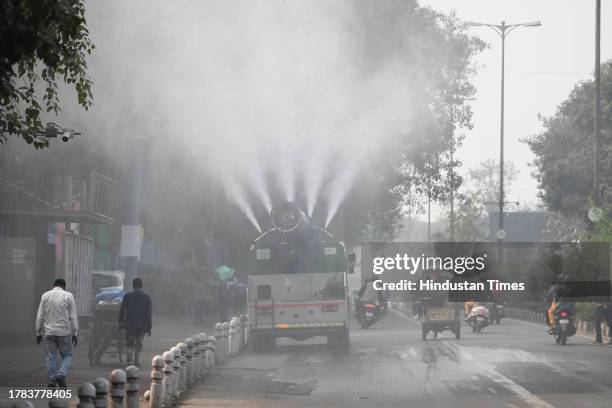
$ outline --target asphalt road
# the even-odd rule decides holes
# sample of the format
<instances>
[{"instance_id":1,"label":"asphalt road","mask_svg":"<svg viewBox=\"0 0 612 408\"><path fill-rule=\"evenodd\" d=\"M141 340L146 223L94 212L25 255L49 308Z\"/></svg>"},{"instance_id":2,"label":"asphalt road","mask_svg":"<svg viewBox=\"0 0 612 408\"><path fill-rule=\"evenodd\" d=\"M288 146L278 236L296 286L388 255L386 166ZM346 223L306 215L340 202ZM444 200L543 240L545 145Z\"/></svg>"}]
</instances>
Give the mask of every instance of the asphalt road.
<instances>
[{"instance_id":1,"label":"asphalt road","mask_svg":"<svg viewBox=\"0 0 612 408\"><path fill-rule=\"evenodd\" d=\"M368 330L359 329L355 321L352 325L350 351L329 350L322 338L300 343L287 339L280 340L273 353L245 353L219 368L205 383L189 392L183 402L183 406L230 407L442 407L456 408L465 407L568 407L612 407L612 346L591 346L592 339L580 336L569 338L567 346L557 346L542 325L505 318L500 326L489 326L480 334L473 334L467 326L463 326L462 338L456 341L450 332L441 333L437 340L422 341L419 323L401 312L391 311L384 319Z\"/></svg>"}]
</instances>

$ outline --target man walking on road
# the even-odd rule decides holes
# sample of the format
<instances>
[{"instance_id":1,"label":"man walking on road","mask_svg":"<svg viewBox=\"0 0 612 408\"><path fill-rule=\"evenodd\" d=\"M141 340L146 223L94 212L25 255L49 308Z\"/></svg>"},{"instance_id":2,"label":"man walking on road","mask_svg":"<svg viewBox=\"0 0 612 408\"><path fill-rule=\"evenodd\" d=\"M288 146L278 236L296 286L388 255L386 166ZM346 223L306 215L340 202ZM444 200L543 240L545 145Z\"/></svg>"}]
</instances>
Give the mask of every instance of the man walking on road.
<instances>
[{"instance_id":1,"label":"man walking on road","mask_svg":"<svg viewBox=\"0 0 612 408\"><path fill-rule=\"evenodd\" d=\"M141 366L141 359L144 335L150 336L152 325L151 317L152 313L151 297L143 291L143 284L141 278L136 278L132 281L133 291L125 294L122 300L119 316L119 326L126 331L127 364L132 365Z\"/></svg>"},{"instance_id":2,"label":"man walking on road","mask_svg":"<svg viewBox=\"0 0 612 408\"><path fill-rule=\"evenodd\" d=\"M37 314L36 325L36 341L39 346L44 341L46 353L48 387L66 387L66 378L73 354L73 347L77 345L78 326L76 305L72 293L65 291L66 281L60 278L55 280L53 288L42 295ZM59 351L61 361L58 369L57 355Z\"/></svg>"}]
</instances>

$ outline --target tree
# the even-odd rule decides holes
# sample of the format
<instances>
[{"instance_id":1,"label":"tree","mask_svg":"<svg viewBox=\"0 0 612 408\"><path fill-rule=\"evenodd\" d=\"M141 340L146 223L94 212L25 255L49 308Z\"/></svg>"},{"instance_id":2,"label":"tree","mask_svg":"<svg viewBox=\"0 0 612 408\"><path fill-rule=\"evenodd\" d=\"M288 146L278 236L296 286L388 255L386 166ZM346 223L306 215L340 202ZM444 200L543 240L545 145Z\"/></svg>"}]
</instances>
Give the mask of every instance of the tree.
<instances>
[{"instance_id":1,"label":"tree","mask_svg":"<svg viewBox=\"0 0 612 408\"><path fill-rule=\"evenodd\" d=\"M480 167L468 170L468 174L460 190L459 201L455 215L455 241L485 241L488 236L488 207L495 206L499 196L499 165L495 160L489 159L482 162ZM508 198L509 188L516 177L518 172L512 162L505 162L505 194Z\"/></svg>"},{"instance_id":2,"label":"tree","mask_svg":"<svg viewBox=\"0 0 612 408\"><path fill-rule=\"evenodd\" d=\"M420 5L414 0L395 0L375 1L359 0L352 3L358 19L352 38L370 69L399 62L407 76L416 76L413 86L414 100L404 102L414 113L415 120L411 129L401 135L394 146L383 155L384 159L364 166L360 174L360 184L354 187L342 208L346 221L339 235L348 242L360 242L363 237L370 239L393 239L405 207L410 203L415 210L422 211L428 199L444 203L448 198L450 189L456 189L461 180L454 172L458 162L450 159L449 150L457 148L456 129L471 128L471 109L463 102L475 93L471 80L473 72L472 57L484 48L484 43L478 39L467 35L466 27L454 14L446 15ZM359 206L353 204L363 198Z\"/></svg>"},{"instance_id":3,"label":"tree","mask_svg":"<svg viewBox=\"0 0 612 408\"><path fill-rule=\"evenodd\" d=\"M58 82L63 81L75 90L78 104L87 110L92 105L91 81L87 75L86 57L93 51L94 45L90 40L85 18L85 8L83 0L59 0L50 2L38 0L3 0L0 8L0 77L0 143L4 143L11 134L20 137L37 148L43 148L49 145L43 133L44 130L41 115L52 112L56 116L61 109L59 99Z\"/></svg>"},{"instance_id":4,"label":"tree","mask_svg":"<svg viewBox=\"0 0 612 408\"><path fill-rule=\"evenodd\" d=\"M570 219L580 219L585 220L592 201L592 184L594 113L594 82L590 80L581 82L576 85L568 98L560 104L556 112L552 117L542 118L544 129L542 133L524 139L536 157L534 164L536 170L535 176L539 184L541 199L550 211L557 212ZM602 64L601 71L602 131L601 138L599 178L603 188L602 203L609 202L612 195L610 189L612 183L612 61Z\"/></svg>"}]
</instances>

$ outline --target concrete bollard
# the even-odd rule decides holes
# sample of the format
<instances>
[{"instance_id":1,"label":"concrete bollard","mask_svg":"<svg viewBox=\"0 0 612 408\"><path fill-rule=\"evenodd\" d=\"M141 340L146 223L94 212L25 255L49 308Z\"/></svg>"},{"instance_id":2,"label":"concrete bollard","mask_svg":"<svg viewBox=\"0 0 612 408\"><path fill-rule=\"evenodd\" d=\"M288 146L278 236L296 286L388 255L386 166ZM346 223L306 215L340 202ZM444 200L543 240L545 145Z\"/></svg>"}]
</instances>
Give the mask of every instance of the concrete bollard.
<instances>
[{"instance_id":1,"label":"concrete bollard","mask_svg":"<svg viewBox=\"0 0 612 408\"><path fill-rule=\"evenodd\" d=\"M96 398L94 402L95 408L108 408L108 396L110 389L110 384L108 380L104 378L97 378L93 384L96 390Z\"/></svg>"},{"instance_id":2,"label":"concrete bollard","mask_svg":"<svg viewBox=\"0 0 612 408\"><path fill-rule=\"evenodd\" d=\"M192 369L192 379L194 385L200 381L200 362L201 364L200 355L200 339L199 334L192 335L193 341L193 346Z\"/></svg>"},{"instance_id":3,"label":"concrete bollard","mask_svg":"<svg viewBox=\"0 0 612 408\"><path fill-rule=\"evenodd\" d=\"M196 336L198 336L200 340L199 350L200 352L199 356L200 358L199 369L199 378L201 382L202 380L203 382L206 371L205 348L206 350L207 337L205 333L200 333Z\"/></svg>"},{"instance_id":4,"label":"concrete bollard","mask_svg":"<svg viewBox=\"0 0 612 408\"><path fill-rule=\"evenodd\" d=\"M83 383L78 390L78 395L79 401L76 408L94 408L94 401L96 397L96 390L94 386L90 383Z\"/></svg>"},{"instance_id":5,"label":"concrete bollard","mask_svg":"<svg viewBox=\"0 0 612 408\"><path fill-rule=\"evenodd\" d=\"M181 365L180 361L181 357L180 349L175 346L170 349L174 356L174 361L172 365L174 373L173 376L173 399L178 399L180 391L180 371Z\"/></svg>"},{"instance_id":6,"label":"concrete bollard","mask_svg":"<svg viewBox=\"0 0 612 408\"><path fill-rule=\"evenodd\" d=\"M125 371L127 380L126 397L126 408L139 408L139 398L138 394L139 390L139 372L138 367L132 365L127 367L126 367Z\"/></svg>"},{"instance_id":7,"label":"concrete bollard","mask_svg":"<svg viewBox=\"0 0 612 408\"><path fill-rule=\"evenodd\" d=\"M163 407L167 408L173 406L174 394L173 376L174 372L173 366L174 360L174 353L171 351L165 351L162 356L164 360L163 373L163 379L162 383L163 387L163 398L162 403Z\"/></svg>"},{"instance_id":8,"label":"concrete bollard","mask_svg":"<svg viewBox=\"0 0 612 408\"><path fill-rule=\"evenodd\" d=\"M187 345L187 351L186 355L187 359L186 370L186 387L189 388L193 385L193 352L194 342L192 338L188 338L184 340Z\"/></svg>"},{"instance_id":9,"label":"concrete bollard","mask_svg":"<svg viewBox=\"0 0 612 408\"><path fill-rule=\"evenodd\" d=\"M244 338L244 345L245 349L247 348L250 340L249 335L250 337L249 318L248 314L244 314L244 334L243 332Z\"/></svg>"},{"instance_id":10,"label":"concrete bollard","mask_svg":"<svg viewBox=\"0 0 612 408\"><path fill-rule=\"evenodd\" d=\"M208 341L206 353L207 357L207 371L209 372L214 368L215 362L215 354L216 340L215 336L210 335L212 336L208 336Z\"/></svg>"},{"instance_id":11,"label":"concrete bollard","mask_svg":"<svg viewBox=\"0 0 612 408\"><path fill-rule=\"evenodd\" d=\"M215 354L215 363L218 364L222 364L223 362L223 355L222 351L223 347L222 348L223 342L223 327L222 323L217 323L215 326L215 337L216 341Z\"/></svg>"},{"instance_id":12,"label":"concrete bollard","mask_svg":"<svg viewBox=\"0 0 612 408\"><path fill-rule=\"evenodd\" d=\"M239 316L235 316L236 328L236 340L235 342L236 344L234 352L235 355L239 354L241 350L242 344L242 339L241 341L242 335L241 320Z\"/></svg>"},{"instance_id":13,"label":"concrete bollard","mask_svg":"<svg viewBox=\"0 0 612 408\"><path fill-rule=\"evenodd\" d=\"M222 326L223 330L223 353L224 359L226 362L229 358L229 322L224 322Z\"/></svg>"},{"instance_id":14,"label":"concrete bollard","mask_svg":"<svg viewBox=\"0 0 612 408\"><path fill-rule=\"evenodd\" d=\"M228 337L228 355L231 357L235 355L236 349L237 336L236 327L236 319L237 318L233 317L230 320L229 324Z\"/></svg>"},{"instance_id":15,"label":"concrete bollard","mask_svg":"<svg viewBox=\"0 0 612 408\"><path fill-rule=\"evenodd\" d=\"M200 378L203 382L207 369L207 356L206 352L208 340L206 333L201 332L203 333L199 333L200 341L200 357L201 361L200 366Z\"/></svg>"},{"instance_id":16,"label":"concrete bollard","mask_svg":"<svg viewBox=\"0 0 612 408\"><path fill-rule=\"evenodd\" d=\"M163 371L164 361L163 356L157 355L153 357L152 362L151 381L149 397L149 408L162 408L163 390L163 386L162 382L163 378Z\"/></svg>"},{"instance_id":17,"label":"concrete bollard","mask_svg":"<svg viewBox=\"0 0 612 408\"><path fill-rule=\"evenodd\" d=\"M49 400L48 405L49 408L67 408L69 404L69 399L68 399L53 398Z\"/></svg>"},{"instance_id":18,"label":"concrete bollard","mask_svg":"<svg viewBox=\"0 0 612 408\"><path fill-rule=\"evenodd\" d=\"M124 401L126 393L125 388L127 379L126 374L122 369L116 369L110 372L111 394L111 408L124 408Z\"/></svg>"},{"instance_id":19,"label":"concrete bollard","mask_svg":"<svg viewBox=\"0 0 612 408\"><path fill-rule=\"evenodd\" d=\"M186 355L187 351L187 343L181 342L176 345L180 351L181 355L180 361L181 365L180 372L180 386L179 388L180 392L186 390L186 367L187 359Z\"/></svg>"},{"instance_id":20,"label":"concrete bollard","mask_svg":"<svg viewBox=\"0 0 612 408\"><path fill-rule=\"evenodd\" d=\"M242 352L244 349L246 345L246 316L245 314L241 314L239 318L240 320L240 351Z\"/></svg>"}]
</instances>

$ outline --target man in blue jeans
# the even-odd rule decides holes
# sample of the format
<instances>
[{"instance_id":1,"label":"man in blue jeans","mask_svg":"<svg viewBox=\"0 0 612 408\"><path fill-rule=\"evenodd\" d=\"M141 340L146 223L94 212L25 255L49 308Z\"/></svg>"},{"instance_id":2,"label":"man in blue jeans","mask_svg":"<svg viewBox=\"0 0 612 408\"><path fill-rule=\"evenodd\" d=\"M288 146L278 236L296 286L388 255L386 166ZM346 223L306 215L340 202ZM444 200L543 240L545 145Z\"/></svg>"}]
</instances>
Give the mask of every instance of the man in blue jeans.
<instances>
[{"instance_id":1,"label":"man in blue jeans","mask_svg":"<svg viewBox=\"0 0 612 408\"><path fill-rule=\"evenodd\" d=\"M77 345L78 326L76 305L72 294L66 291L66 281L60 278L55 280L53 288L42 295L38 310L36 322L36 341L39 345L43 343L43 338L46 351L47 379L49 387L66 387L66 378L73 354L73 346ZM59 368L57 358L58 352L61 358Z\"/></svg>"}]
</instances>

